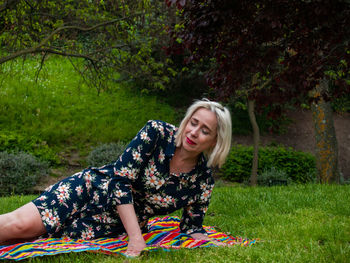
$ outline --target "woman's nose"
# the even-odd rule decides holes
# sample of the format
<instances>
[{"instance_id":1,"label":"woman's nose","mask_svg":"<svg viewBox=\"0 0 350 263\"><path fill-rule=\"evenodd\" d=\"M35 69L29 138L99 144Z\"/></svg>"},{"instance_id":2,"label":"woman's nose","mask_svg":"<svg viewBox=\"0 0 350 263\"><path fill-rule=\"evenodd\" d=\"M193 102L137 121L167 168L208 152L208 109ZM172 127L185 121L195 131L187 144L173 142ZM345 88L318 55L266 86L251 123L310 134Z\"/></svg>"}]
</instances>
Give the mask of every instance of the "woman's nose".
<instances>
[{"instance_id":1,"label":"woman's nose","mask_svg":"<svg viewBox=\"0 0 350 263\"><path fill-rule=\"evenodd\" d=\"M197 137L199 130L197 127L195 129L194 127L191 131L191 135L195 137Z\"/></svg>"}]
</instances>

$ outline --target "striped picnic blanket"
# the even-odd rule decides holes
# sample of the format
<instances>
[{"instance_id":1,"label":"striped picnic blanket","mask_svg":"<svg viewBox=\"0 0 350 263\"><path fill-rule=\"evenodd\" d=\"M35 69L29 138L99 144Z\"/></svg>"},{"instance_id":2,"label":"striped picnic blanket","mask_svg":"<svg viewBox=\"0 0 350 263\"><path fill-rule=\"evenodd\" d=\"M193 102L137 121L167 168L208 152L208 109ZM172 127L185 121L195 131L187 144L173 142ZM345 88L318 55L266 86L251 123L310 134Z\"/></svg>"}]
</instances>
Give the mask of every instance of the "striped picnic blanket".
<instances>
[{"instance_id":1,"label":"striped picnic blanket","mask_svg":"<svg viewBox=\"0 0 350 263\"><path fill-rule=\"evenodd\" d=\"M7 246L0 246L0 259L22 260L33 257L50 255L54 255L62 253L89 251L99 252L109 254L125 254L128 243L128 237L125 235L117 238L102 238L91 240L60 238L49 238L39 239L32 242L20 243ZM213 247L217 246L213 242L205 240L195 240L189 235L180 232L179 227L180 218L172 216L152 218L148 223L149 227L149 232L143 234L147 247L145 250L164 249L196 248L203 247ZM249 246L255 243L255 239L250 240L239 237L234 237L223 232L216 231L214 227L208 226L203 226L210 238L232 245Z\"/></svg>"}]
</instances>

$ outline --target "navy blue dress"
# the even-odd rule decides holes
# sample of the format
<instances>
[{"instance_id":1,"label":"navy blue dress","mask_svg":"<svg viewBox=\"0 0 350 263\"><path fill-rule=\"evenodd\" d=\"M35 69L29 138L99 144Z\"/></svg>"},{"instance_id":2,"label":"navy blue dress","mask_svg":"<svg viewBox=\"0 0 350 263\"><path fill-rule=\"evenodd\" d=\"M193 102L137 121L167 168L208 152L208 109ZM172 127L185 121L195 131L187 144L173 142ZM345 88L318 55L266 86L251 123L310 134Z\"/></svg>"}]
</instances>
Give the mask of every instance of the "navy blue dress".
<instances>
[{"instance_id":1,"label":"navy blue dress","mask_svg":"<svg viewBox=\"0 0 350 263\"><path fill-rule=\"evenodd\" d=\"M47 235L53 237L65 237L89 239L104 237L111 237L126 233L115 207L120 204L133 204L141 229L146 232L145 226L150 217L168 214L183 207L183 213L180 225L181 232L189 233L205 233L202 224L205 213L208 208L210 198L214 184L211 169L207 167L205 158L202 154L199 161L194 169L188 173L173 174L169 172L170 161L175 151L174 137L177 127L161 121L148 121L146 125L141 129L116 162L99 168L91 167L73 175L51 186L37 198L33 202L39 210L44 224L47 230Z\"/></svg>"}]
</instances>

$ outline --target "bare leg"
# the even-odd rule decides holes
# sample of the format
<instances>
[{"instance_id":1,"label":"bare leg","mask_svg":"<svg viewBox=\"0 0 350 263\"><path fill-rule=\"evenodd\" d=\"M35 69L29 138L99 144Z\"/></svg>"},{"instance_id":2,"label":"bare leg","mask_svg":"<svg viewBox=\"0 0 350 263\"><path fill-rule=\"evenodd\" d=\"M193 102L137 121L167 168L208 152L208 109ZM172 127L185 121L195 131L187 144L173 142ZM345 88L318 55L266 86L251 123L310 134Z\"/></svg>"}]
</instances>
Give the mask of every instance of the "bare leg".
<instances>
[{"instance_id":1,"label":"bare leg","mask_svg":"<svg viewBox=\"0 0 350 263\"><path fill-rule=\"evenodd\" d=\"M142 233L139 226L135 212L133 204L126 204L122 205L118 205L117 208L118 213L122 221L123 225L127 232L129 239L129 243L126 254L130 256L138 256L141 252L146 246L146 244L143 238Z\"/></svg>"},{"instance_id":2,"label":"bare leg","mask_svg":"<svg viewBox=\"0 0 350 263\"><path fill-rule=\"evenodd\" d=\"M12 212L6 214L0 215L0 244L10 243L13 240L27 240L35 238L45 233L46 230L38 210L34 204L31 202L17 209Z\"/></svg>"}]
</instances>

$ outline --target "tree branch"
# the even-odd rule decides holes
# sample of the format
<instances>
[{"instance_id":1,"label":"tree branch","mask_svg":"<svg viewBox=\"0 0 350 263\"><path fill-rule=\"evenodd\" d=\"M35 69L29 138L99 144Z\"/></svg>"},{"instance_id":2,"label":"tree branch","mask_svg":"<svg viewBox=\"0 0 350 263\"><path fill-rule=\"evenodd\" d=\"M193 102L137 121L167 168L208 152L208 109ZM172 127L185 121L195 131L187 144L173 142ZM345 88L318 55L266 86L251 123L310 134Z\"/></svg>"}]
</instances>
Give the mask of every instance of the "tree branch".
<instances>
[{"instance_id":1,"label":"tree branch","mask_svg":"<svg viewBox=\"0 0 350 263\"><path fill-rule=\"evenodd\" d=\"M4 57L0 58L0 64L4 63L11 60L24 55L33 53L37 53L35 48L28 48L28 49L17 51L17 52Z\"/></svg>"},{"instance_id":2,"label":"tree branch","mask_svg":"<svg viewBox=\"0 0 350 263\"><path fill-rule=\"evenodd\" d=\"M34 9L33 5L26 0L23 1L32 9Z\"/></svg>"},{"instance_id":3,"label":"tree branch","mask_svg":"<svg viewBox=\"0 0 350 263\"><path fill-rule=\"evenodd\" d=\"M62 26L56 29L49 35L40 42L37 46L22 50L16 52L7 56L0 58L0 64L4 63L8 61L27 54L36 53L42 52L42 51L56 54L65 56L78 57L89 59L89 60L94 61L90 56L86 55L78 54L74 54L56 51L52 49L42 49L43 46L46 45L49 40L56 34L64 30L77 30L85 32L91 31L101 27L113 24L124 19L127 19L124 17L122 18L114 19L112 20L103 22L93 26L84 28L85 27L73 26Z\"/></svg>"},{"instance_id":4,"label":"tree branch","mask_svg":"<svg viewBox=\"0 0 350 263\"><path fill-rule=\"evenodd\" d=\"M242 97L249 96L249 93L258 89L258 90L262 90L263 89L272 82L272 81L274 77L273 74L271 77L266 80L266 81L261 84L258 84L258 80L253 82L255 83L255 86L251 85L250 88L246 88L246 89L240 91L241 93L239 96L238 94L236 98L240 98ZM252 76L252 81L255 77L256 78L256 74Z\"/></svg>"},{"instance_id":5,"label":"tree branch","mask_svg":"<svg viewBox=\"0 0 350 263\"><path fill-rule=\"evenodd\" d=\"M47 56L47 52L46 51L42 57L40 64L40 66L35 75L37 76L35 76L35 80L37 83L39 76L39 75L42 69L45 62L46 56Z\"/></svg>"},{"instance_id":6,"label":"tree branch","mask_svg":"<svg viewBox=\"0 0 350 263\"><path fill-rule=\"evenodd\" d=\"M91 27L83 28L85 27L75 26L62 26L54 30L53 32L40 42L36 48L39 48L47 44L47 43L53 36L61 31L68 30L76 30L85 32L92 31L100 27L101 27L116 23L117 22L126 19L125 17L121 18L115 19L112 20L103 22L98 24Z\"/></svg>"},{"instance_id":7,"label":"tree branch","mask_svg":"<svg viewBox=\"0 0 350 263\"><path fill-rule=\"evenodd\" d=\"M11 7L13 7L19 3L21 1L17 0L9 0L7 1L3 4L0 6L0 13Z\"/></svg>"},{"instance_id":8,"label":"tree branch","mask_svg":"<svg viewBox=\"0 0 350 263\"><path fill-rule=\"evenodd\" d=\"M19 51L6 57L0 58L0 64L4 63L11 60L24 55L38 53L45 52L53 54L62 55L60 56L74 57L83 58L95 63L98 61L90 56L82 54L72 53L63 52L48 48L27 48L29 49Z\"/></svg>"},{"instance_id":9,"label":"tree branch","mask_svg":"<svg viewBox=\"0 0 350 263\"><path fill-rule=\"evenodd\" d=\"M90 86L90 84L88 80L86 80L85 72L88 68L87 67L84 71L80 71L80 70L74 63L70 58L69 56L68 59L70 61L72 66L74 67L75 71L79 73L83 80L86 84L88 86Z\"/></svg>"},{"instance_id":10,"label":"tree branch","mask_svg":"<svg viewBox=\"0 0 350 263\"><path fill-rule=\"evenodd\" d=\"M106 52L105 51L117 48L117 49L129 46L126 44L122 44L124 45L119 45L107 47L105 48L97 49L93 52L86 54L90 56L91 55L102 52Z\"/></svg>"},{"instance_id":11,"label":"tree branch","mask_svg":"<svg viewBox=\"0 0 350 263\"><path fill-rule=\"evenodd\" d=\"M83 54L73 53L69 53L48 48L39 48L41 49L37 49L35 53L39 53L43 52L60 55L62 56L71 57L83 58L88 60L94 63L98 62L99 61L95 59L90 56Z\"/></svg>"}]
</instances>

